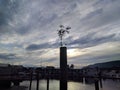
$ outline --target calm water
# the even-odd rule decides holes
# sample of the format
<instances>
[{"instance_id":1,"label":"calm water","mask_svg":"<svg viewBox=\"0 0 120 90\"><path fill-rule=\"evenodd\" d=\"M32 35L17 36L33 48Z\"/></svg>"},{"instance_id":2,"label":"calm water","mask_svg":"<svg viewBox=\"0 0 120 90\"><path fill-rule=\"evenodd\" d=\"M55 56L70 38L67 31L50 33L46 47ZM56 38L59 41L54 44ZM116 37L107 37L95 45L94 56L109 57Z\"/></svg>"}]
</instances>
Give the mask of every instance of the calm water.
<instances>
[{"instance_id":1,"label":"calm water","mask_svg":"<svg viewBox=\"0 0 120 90\"><path fill-rule=\"evenodd\" d=\"M68 90L95 90L95 88L94 84L86 84L78 82L69 81L68 84ZM100 90L120 90L120 81L106 80L107 81L103 81L103 88L101 89L100 87ZM50 84L49 87L50 89L48 90L59 90L59 80L50 80ZM47 83L46 80L40 80L39 89L40 90L46 90L46 88L47 84L45 83ZM29 87L29 81L25 81L21 83L21 86L25 86ZM32 84L32 90L36 90L36 81L33 81ZM29 90L29 88L28 88L25 90Z\"/></svg>"}]
</instances>

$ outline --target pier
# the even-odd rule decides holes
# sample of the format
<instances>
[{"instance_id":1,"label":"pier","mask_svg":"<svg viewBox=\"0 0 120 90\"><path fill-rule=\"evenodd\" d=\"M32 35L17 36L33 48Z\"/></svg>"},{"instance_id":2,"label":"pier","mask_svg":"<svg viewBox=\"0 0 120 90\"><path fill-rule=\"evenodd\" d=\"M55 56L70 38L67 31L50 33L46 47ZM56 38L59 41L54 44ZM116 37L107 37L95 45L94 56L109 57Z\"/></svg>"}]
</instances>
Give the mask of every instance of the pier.
<instances>
[{"instance_id":1,"label":"pier","mask_svg":"<svg viewBox=\"0 0 120 90\"><path fill-rule=\"evenodd\" d=\"M27 80L36 80L36 74L37 76L36 70L38 71L40 76L39 79L46 79L47 81L48 77L48 73L49 75L49 79L55 79L60 80L60 72L61 72L59 68L56 68L52 66L48 66L44 68L42 67L37 67L35 70L33 66L33 68L22 67L18 68L18 66L13 68L13 66L9 65L10 66L2 67L0 69L0 86L3 86L3 81L4 82L4 86L5 85L9 87L10 87L12 82L15 85L19 85L20 83L21 82ZM107 72L107 69L101 69L101 76L98 75L100 74L96 75L96 71L95 73L94 71L95 75L93 73L91 74L87 74L87 70L82 69L78 69L70 68L68 66L67 71L67 81L70 80L74 81L83 82L85 78L88 79L86 78L91 78L91 80L94 80L94 78L107 79L119 79L120 81L120 77L118 77L119 73L115 74L117 73L114 73L113 74L108 76L108 73L104 73ZM113 72L113 71L114 70L114 72L116 72L120 71L117 69L113 69L111 68L111 72ZM32 72L32 77L31 74L31 69L33 73ZM88 72L90 73L90 69ZM92 68L91 70L93 70ZM116 78L115 76L116 74ZM110 72L110 69L109 70Z\"/></svg>"}]
</instances>

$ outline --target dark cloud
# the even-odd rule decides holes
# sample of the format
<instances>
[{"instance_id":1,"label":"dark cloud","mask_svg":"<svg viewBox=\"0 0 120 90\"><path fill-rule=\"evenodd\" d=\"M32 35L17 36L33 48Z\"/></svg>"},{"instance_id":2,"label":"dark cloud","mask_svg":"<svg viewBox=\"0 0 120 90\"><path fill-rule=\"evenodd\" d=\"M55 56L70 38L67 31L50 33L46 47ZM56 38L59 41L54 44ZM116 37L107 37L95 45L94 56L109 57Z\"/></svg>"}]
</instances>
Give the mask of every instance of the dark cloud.
<instances>
[{"instance_id":1,"label":"dark cloud","mask_svg":"<svg viewBox=\"0 0 120 90\"><path fill-rule=\"evenodd\" d=\"M0 59L7 60L13 60L17 58L16 55L16 54L9 53L11 54L4 53L0 53Z\"/></svg>"},{"instance_id":2,"label":"dark cloud","mask_svg":"<svg viewBox=\"0 0 120 90\"><path fill-rule=\"evenodd\" d=\"M71 38L70 42L71 41L68 45L72 45L77 44L79 45L79 47L83 48L96 46L96 45L108 42L113 41L115 41L115 38L114 38L116 34L112 34L104 36L97 37L93 36L96 34L94 33L90 33L82 37L77 38L79 39L73 40Z\"/></svg>"},{"instance_id":3,"label":"dark cloud","mask_svg":"<svg viewBox=\"0 0 120 90\"><path fill-rule=\"evenodd\" d=\"M115 53L109 54L107 54L109 55L105 54L101 56L92 57L89 59L93 61L96 60L103 60L103 61L100 62L104 62L104 60L108 60L110 60L114 58L114 59L119 58L120 60L120 54L119 53L115 54L117 53L114 54Z\"/></svg>"},{"instance_id":4,"label":"dark cloud","mask_svg":"<svg viewBox=\"0 0 120 90\"><path fill-rule=\"evenodd\" d=\"M56 61L56 58L51 58L43 61L46 62L47 62L47 63Z\"/></svg>"},{"instance_id":5,"label":"dark cloud","mask_svg":"<svg viewBox=\"0 0 120 90\"><path fill-rule=\"evenodd\" d=\"M10 33L11 30L7 30L8 28L7 29L8 25L9 27L8 22L11 21L14 15L14 14L18 12L17 9L17 8L19 5L18 1L6 0L0 0L0 34L3 33L7 33L9 31Z\"/></svg>"},{"instance_id":6,"label":"dark cloud","mask_svg":"<svg viewBox=\"0 0 120 90\"><path fill-rule=\"evenodd\" d=\"M32 50L30 51L35 50L45 49L52 48L57 48L59 45L60 44L56 42L52 43L48 42L49 43L37 44L32 44L27 46L26 49L27 50Z\"/></svg>"},{"instance_id":7,"label":"dark cloud","mask_svg":"<svg viewBox=\"0 0 120 90\"><path fill-rule=\"evenodd\" d=\"M27 50L32 50L30 51L35 50L43 49L52 48L56 48L57 44L58 43L49 44L51 43L44 43L42 44L32 44L27 46L26 49Z\"/></svg>"},{"instance_id":8,"label":"dark cloud","mask_svg":"<svg viewBox=\"0 0 120 90\"><path fill-rule=\"evenodd\" d=\"M83 24L81 25L86 25L87 29L91 29L96 28L110 24L120 21L120 12L119 1L115 0L117 1L113 3L112 0L111 1L109 0L102 0L103 1L109 1L107 2L103 2L104 4L103 5L99 3L100 5L100 6L97 4L92 6L97 9L95 9L95 10L87 14L86 17L83 18L79 21ZM100 0L100 2L102 1Z\"/></svg>"},{"instance_id":9,"label":"dark cloud","mask_svg":"<svg viewBox=\"0 0 120 90\"><path fill-rule=\"evenodd\" d=\"M32 27L32 25L28 25L24 26L24 25L18 28L16 26L16 31L15 29L16 34L22 35L26 35L30 33L32 31L30 30Z\"/></svg>"},{"instance_id":10,"label":"dark cloud","mask_svg":"<svg viewBox=\"0 0 120 90\"><path fill-rule=\"evenodd\" d=\"M52 42L48 42L40 44L32 44L28 45L25 49L29 51L31 51L43 49L54 48L58 48L59 46L59 41L58 43L59 40L57 38L56 40Z\"/></svg>"},{"instance_id":11,"label":"dark cloud","mask_svg":"<svg viewBox=\"0 0 120 90\"><path fill-rule=\"evenodd\" d=\"M17 12L17 8L19 3L14 1L15 2L11 2L11 0L0 0L0 25L3 24L7 23L8 20L12 19L12 16L15 15L13 14Z\"/></svg>"},{"instance_id":12,"label":"dark cloud","mask_svg":"<svg viewBox=\"0 0 120 90\"><path fill-rule=\"evenodd\" d=\"M114 38L116 34L112 34L104 36L100 37L102 36L98 37L93 36L95 35L95 32L91 32L93 33L90 33L82 37L80 37L77 39L73 40L73 37L70 37L65 40L70 42L66 44L70 45L68 46L77 45L75 44L79 45L80 48L84 48L96 46L96 45L108 42L112 41L116 41L115 40ZM26 50L30 51L28 50L32 51L33 50L45 49L50 48L54 48L58 47L59 44L56 42L55 42L51 44L49 41L48 43L38 44L32 44L27 46L26 49Z\"/></svg>"}]
</instances>

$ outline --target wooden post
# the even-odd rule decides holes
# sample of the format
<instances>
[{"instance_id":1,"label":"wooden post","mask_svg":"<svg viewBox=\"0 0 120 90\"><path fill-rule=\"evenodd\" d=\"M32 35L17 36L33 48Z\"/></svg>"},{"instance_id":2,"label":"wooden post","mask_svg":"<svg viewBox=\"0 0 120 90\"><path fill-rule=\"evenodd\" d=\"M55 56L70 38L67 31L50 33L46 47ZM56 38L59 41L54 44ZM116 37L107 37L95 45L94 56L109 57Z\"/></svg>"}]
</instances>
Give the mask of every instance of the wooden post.
<instances>
[{"instance_id":1,"label":"wooden post","mask_svg":"<svg viewBox=\"0 0 120 90\"><path fill-rule=\"evenodd\" d=\"M67 90L67 48L65 47L60 47L60 69L61 73L60 78L60 90Z\"/></svg>"},{"instance_id":2,"label":"wooden post","mask_svg":"<svg viewBox=\"0 0 120 90\"><path fill-rule=\"evenodd\" d=\"M36 90L39 90L39 71L37 69L36 75L37 73L36 80L37 78L37 83Z\"/></svg>"},{"instance_id":3,"label":"wooden post","mask_svg":"<svg viewBox=\"0 0 120 90\"><path fill-rule=\"evenodd\" d=\"M30 83L29 90L31 90L32 80L33 75L33 71L31 69L30 74Z\"/></svg>"},{"instance_id":4,"label":"wooden post","mask_svg":"<svg viewBox=\"0 0 120 90\"><path fill-rule=\"evenodd\" d=\"M14 83L14 86L19 86L20 85L20 81L15 80L13 83Z\"/></svg>"},{"instance_id":5,"label":"wooden post","mask_svg":"<svg viewBox=\"0 0 120 90\"><path fill-rule=\"evenodd\" d=\"M102 79L100 77L100 87L102 88L103 87L102 83Z\"/></svg>"},{"instance_id":6,"label":"wooden post","mask_svg":"<svg viewBox=\"0 0 120 90\"><path fill-rule=\"evenodd\" d=\"M99 90L99 83L97 79L95 82L95 90Z\"/></svg>"},{"instance_id":7,"label":"wooden post","mask_svg":"<svg viewBox=\"0 0 120 90\"><path fill-rule=\"evenodd\" d=\"M47 79L47 90L49 90L49 76Z\"/></svg>"},{"instance_id":8,"label":"wooden post","mask_svg":"<svg viewBox=\"0 0 120 90\"><path fill-rule=\"evenodd\" d=\"M102 82L101 71L100 71L98 75L99 75L100 87L102 88L103 87Z\"/></svg>"}]
</instances>

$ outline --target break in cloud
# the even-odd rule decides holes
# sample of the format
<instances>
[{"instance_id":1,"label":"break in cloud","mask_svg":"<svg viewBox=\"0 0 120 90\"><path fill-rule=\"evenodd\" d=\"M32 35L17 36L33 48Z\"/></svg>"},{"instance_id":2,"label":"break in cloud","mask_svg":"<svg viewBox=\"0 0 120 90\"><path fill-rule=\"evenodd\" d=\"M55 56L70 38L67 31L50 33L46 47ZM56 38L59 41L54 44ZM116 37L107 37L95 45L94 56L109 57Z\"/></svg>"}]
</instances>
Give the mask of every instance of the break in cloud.
<instances>
[{"instance_id":1,"label":"break in cloud","mask_svg":"<svg viewBox=\"0 0 120 90\"><path fill-rule=\"evenodd\" d=\"M43 65L48 65L59 66L59 39L57 33L58 28L59 30L59 25L71 26L70 34L65 37L64 36L64 41L67 45L68 49L68 64L74 64L79 67L82 66L86 65L100 62L104 62L114 60L120 60L120 24L120 5L119 7L120 0L0 0L0 62L3 63L18 64L27 65L32 65L36 66Z\"/></svg>"}]
</instances>

